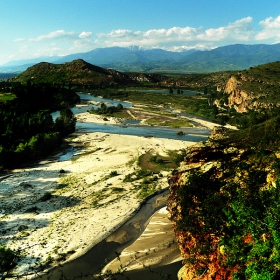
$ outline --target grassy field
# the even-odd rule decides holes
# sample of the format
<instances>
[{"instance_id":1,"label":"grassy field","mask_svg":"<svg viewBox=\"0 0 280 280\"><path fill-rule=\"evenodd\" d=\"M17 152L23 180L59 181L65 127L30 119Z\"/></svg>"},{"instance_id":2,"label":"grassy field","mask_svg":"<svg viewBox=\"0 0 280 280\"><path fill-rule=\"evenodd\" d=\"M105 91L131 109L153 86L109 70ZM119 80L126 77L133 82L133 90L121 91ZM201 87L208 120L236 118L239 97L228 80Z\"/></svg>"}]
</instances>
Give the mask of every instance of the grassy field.
<instances>
[{"instance_id":1,"label":"grassy field","mask_svg":"<svg viewBox=\"0 0 280 280\"><path fill-rule=\"evenodd\" d=\"M15 98L15 95L10 93L0 93L0 102L4 102L8 100L11 100Z\"/></svg>"},{"instance_id":2,"label":"grassy field","mask_svg":"<svg viewBox=\"0 0 280 280\"><path fill-rule=\"evenodd\" d=\"M166 121L166 125L169 126L181 127L183 126L187 127L190 125L185 122L181 120L177 124L176 121L172 120L172 124L169 124L168 120L164 120L163 117L164 113L168 117L174 117L175 114L174 111L179 110L186 113L200 116L208 118L214 120L216 119L216 113L213 107L208 105L208 98L206 95L199 93L195 95L183 94L179 94L175 93L171 94L151 92L141 92L142 88L127 88L124 90L115 90L111 89L99 90L92 93L99 96L131 102L137 106L142 106L146 112L154 113L161 116L163 122ZM150 119L147 124L158 125L164 125L155 120ZM114 116L118 117L122 117L124 113L117 113L116 116L114 112ZM147 88L143 88L143 90L147 90ZM150 88L151 90L154 88Z\"/></svg>"}]
</instances>

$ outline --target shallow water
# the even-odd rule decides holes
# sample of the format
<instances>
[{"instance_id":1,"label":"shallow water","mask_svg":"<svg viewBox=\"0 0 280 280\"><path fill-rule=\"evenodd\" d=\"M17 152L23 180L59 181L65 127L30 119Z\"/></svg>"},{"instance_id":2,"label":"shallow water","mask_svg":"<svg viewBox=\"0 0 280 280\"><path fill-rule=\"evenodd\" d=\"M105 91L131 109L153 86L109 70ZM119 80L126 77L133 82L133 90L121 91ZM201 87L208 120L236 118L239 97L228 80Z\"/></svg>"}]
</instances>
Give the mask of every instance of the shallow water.
<instances>
[{"instance_id":1,"label":"shallow water","mask_svg":"<svg viewBox=\"0 0 280 280\"><path fill-rule=\"evenodd\" d=\"M41 276L35 279L92 279L91 275L100 272L106 262L115 258L117 253L119 253L128 246L141 235L151 216L157 210L164 206L166 202L167 191L164 193L154 197L147 201L137 213L117 230L108 237L95 246L82 256L61 266L55 268L46 275ZM139 125L139 121L129 121L120 125L102 124L90 122L77 122L76 127L77 131L92 132L100 132L116 134L134 135L138 136L147 137L165 138L186 141L199 142L207 139L210 134L210 130L197 128L181 128L177 129L165 127L150 126L144 125ZM125 231L129 238L123 243L110 241L109 237L117 235L119 231ZM121 102L112 100L99 98L84 94L80 95L82 99L89 98L92 100L102 102L116 102L114 106ZM71 108L74 114L88 111L89 106L94 106L90 104L86 106ZM60 160L70 159L75 150L69 150ZM174 265L172 277L171 279L175 279L177 271L181 264L179 262ZM126 108L133 105L125 102L121 104ZM178 131L184 131L184 136L177 135ZM141 280L143 275L138 271L137 274Z\"/></svg>"},{"instance_id":2,"label":"shallow water","mask_svg":"<svg viewBox=\"0 0 280 280\"><path fill-rule=\"evenodd\" d=\"M93 279L91 275L99 273L106 263L115 258L116 258L116 253L120 253L125 248L134 242L143 232L150 218L155 212L163 207L166 203L168 189L162 193L157 195L156 195L148 200L142 206L133 217L129 219L115 231L102 241L96 245L83 255L74 260L54 268L47 274L38 277L35 279L53 279L51 280L65 279L69 280L76 279ZM114 241L114 236L123 235L125 231L127 237L124 242Z\"/></svg>"},{"instance_id":3,"label":"shallow water","mask_svg":"<svg viewBox=\"0 0 280 280\"><path fill-rule=\"evenodd\" d=\"M92 109L95 110L101 106L101 103L105 103L108 106L115 106L115 107L119 104L120 104L125 108L127 108L133 106L133 104L129 102L125 102L116 100L109 99L98 97L91 96L90 94L78 93L78 94L83 101L87 102L88 103L82 106L78 105L71 108L70 108L73 113L73 114L77 114L86 112ZM60 115L60 111L56 111L50 114L52 115L52 116L54 120ZM92 100L95 104L90 103Z\"/></svg>"},{"instance_id":4,"label":"shallow water","mask_svg":"<svg viewBox=\"0 0 280 280\"><path fill-rule=\"evenodd\" d=\"M91 132L99 132L117 134L132 135L136 136L151 137L172 139L184 141L188 141L197 142L206 140L209 135L211 131L207 129L193 128L179 128L175 129L173 128L153 126L141 125L124 125L126 126L120 125L102 124L88 122L84 123L76 123L76 129L80 131ZM180 131L184 131L185 135L176 135Z\"/></svg>"},{"instance_id":5,"label":"shallow water","mask_svg":"<svg viewBox=\"0 0 280 280\"><path fill-rule=\"evenodd\" d=\"M141 125L139 124L139 120L129 120L131 121L126 121L121 125L103 124L91 122L76 122L76 130L88 132L98 132L129 135L148 137L164 138L171 139L196 142L203 141L209 136L211 131L207 129L191 128L175 128ZM79 93L80 98L84 100L93 101L102 103L108 103L113 105L111 106L117 106L118 103L122 104L124 108L133 106L133 104L128 102L123 102L115 100L107 99L96 97L86 94ZM96 109L101 106L89 104L88 105L79 107L72 107L71 110L75 114L86 112L92 108ZM54 119L59 115L59 111L52 113ZM186 134L180 136L176 134L180 131L182 131Z\"/></svg>"}]
</instances>

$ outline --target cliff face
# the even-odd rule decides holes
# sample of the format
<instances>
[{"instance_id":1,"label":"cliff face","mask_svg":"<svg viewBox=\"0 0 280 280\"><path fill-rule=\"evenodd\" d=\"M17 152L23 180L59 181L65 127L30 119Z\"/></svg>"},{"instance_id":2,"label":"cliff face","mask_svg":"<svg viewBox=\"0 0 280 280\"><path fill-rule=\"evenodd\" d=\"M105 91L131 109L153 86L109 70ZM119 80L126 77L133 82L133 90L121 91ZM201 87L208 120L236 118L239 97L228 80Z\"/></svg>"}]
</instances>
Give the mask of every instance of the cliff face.
<instances>
[{"instance_id":1,"label":"cliff face","mask_svg":"<svg viewBox=\"0 0 280 280\"><path fill-rule=\"evenodd\" d=\"M277 188L277 171L271 167L272 162L266 164L266 168L261 168L252 162L253 151L232 146L227 148L215 141L211 140L188 149L185 159L175 174L169 178L170 195L168 201L169 217L173 224L175 233L184 261L184 265L177 275L179 280L232 279L234 273L240 273L245 275L248 268L254 262L262 261L266 258L268 267L271 263L271 255L262 256L263 251L259 257L256 251L257 246L269 246L262 240L272 240L271 229L257 227L266 218L267 213L259 213L258 207L262 209L261 200L265 191L270 194L273 188ZM224 136L225 130L217 129L215 138ZM278 155L271 151L273 157ZM255 250L249 258L251 250ZM272 245L270 253L274 250ZM255 223L253 219L260 222ZM272 263L272 274L274 268ZM251 198L254 192L254 199Z\"/></svg>"},{"instance_id":2,"label":"cliff face","mask_svg":"<svg viewBox=\"0 0 280 280\"><path fill-rule=\"evenodd\" d=\"M238 83L236 78L232 76L227 82L224 91L224 93L229 95L228 98L228 105L231 109L233 107L239 113L247 112L250 99L252 99L252 96L246 92L238 88L239 83Z\"/></svg>"},{"instance_id":3,"label":"cliff face","mask_svg":"<svg viewBox=\"0 0 280 280\"><path fill-rule=\"evenodd\" d=\"M251 67L250 69L236 72L231 74L231 77L226 79L223 87L217 88L217 91L223 92L228 102L227 102L226 106L233 108L239 113L247 112L247 111L251 110L270 109L278 107L280 105L278 96L279 88L279 84L280 62L269 63L271 64L260 65L256 67Z\"/></svg>"}]
</instances>

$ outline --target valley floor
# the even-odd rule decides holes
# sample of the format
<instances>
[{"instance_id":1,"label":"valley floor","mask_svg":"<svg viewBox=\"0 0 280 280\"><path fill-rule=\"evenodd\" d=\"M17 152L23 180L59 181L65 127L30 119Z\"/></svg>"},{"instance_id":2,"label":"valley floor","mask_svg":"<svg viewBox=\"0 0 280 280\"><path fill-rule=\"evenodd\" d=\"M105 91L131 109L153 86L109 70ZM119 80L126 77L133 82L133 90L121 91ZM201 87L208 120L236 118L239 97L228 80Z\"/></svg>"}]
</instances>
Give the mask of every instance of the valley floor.
<instances>
[{"instance_id":1,"label":"valley floor","mask_svg":"<svg viewBox=\"0 0 280 280\"><path fill-rule=\"evenodd\" d=\"M152 150L157 154L164 155L171 150L179 150L195 143L190 142L166 139L98 133L82 133L76 132L67 141L78 148L74 158L63 161L58 160L61 154L49 159L43 160L33 167L29 167L13 170L9 176L0 178L0 207L1 211L0 216L1 233L0 244L19 251L22 257L13 273L20 278L30 278L41 273L60 263L68 262L80 256L111 233L132 215L139 208L141 201L139 197L139 183L135 182L123 182L126 176L137 171L137 160L140 155ZM156 182L156 189L161 190L167 187L167 171L162 171ZM88 120L102 122L100 117L84 113L81 117L84 121ZM115 124L114 118L108 121Z\"/></svg>"}]
</instances>

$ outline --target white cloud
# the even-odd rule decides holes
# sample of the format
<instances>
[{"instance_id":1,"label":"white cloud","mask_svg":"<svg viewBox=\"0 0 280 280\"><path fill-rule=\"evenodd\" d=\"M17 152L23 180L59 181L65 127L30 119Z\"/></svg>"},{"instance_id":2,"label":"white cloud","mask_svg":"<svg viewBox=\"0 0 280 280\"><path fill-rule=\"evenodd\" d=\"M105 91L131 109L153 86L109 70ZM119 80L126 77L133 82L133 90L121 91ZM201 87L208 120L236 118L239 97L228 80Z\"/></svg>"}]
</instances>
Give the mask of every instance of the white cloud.
<instances>
[{"instance_id":1,"label":"white cloud","mask_svg":"<svg viewBox=\"0 0 280 280\"><path fill-rule=\"evenodd\" d=\"M99 46L122 46L139 45L147 47L157 47L169 49L177 49L194 48L194 45L201 49L208 49L219 45L246 42L253 38L253 30L251 24L253 20L252 17L247 17L216 29L212 28L206 30L202 27L196 28L188 26L184 27L174 27L167 29L153 29L145 31L134 31L122 29L114 30L107 34L103 33L97 34L98 39L94 42Z\"/></svg>"},{"instance_id":2,"label":"white cloud","mask_svg":"<svg viewBox=\"0 0 280 280\"><path fill-rule=\"evenodd\" d=\"M32 57L45 56L64 55L77 52L83 52L92 50L94 48L93 43L91 40L92 32L87 31L83 31L79 33L71 31L59 30L55 31L41 35L35 38L23 39L25 38L18 38L14 40L14 41L17 46L19 56L26 58L27 56Z\"/></svg>"},{"instance_id":3,"label":"white cloud","mask_svg":"<svg viewBox=\"0 0 280 280\"><path fill-rule=\"evenodd\" d=\"M88 32L84 31L81 33L80 34L78 37L82 39L87 38L93 37L92 36L92 32Z\"/></svg>"},{"instance_id":4,"label":"white cloud","mask_svg":"<svg viewBox=\"0 0 280 280\"><path fill-rule=\"evenodd\" d=\"M242 42L250 40L252 38L253 32L251 25L253 19L251 17L247 17L237 21L233 23L230 23L226 26L220 27L215 29L211 28L200 34L196 37L202 41L216 41Z\"/></svg>"},{"instance_id":5,"label":"white cloud","mask_svg":"<svg viewBox=\"0 0 280 280\"><path fill-rule=\"evenodd\" d=\"M26 40L25 38L18 38L13 41L15 42L22 42Z\"/></svg>"},{"instance_id":6,"label":"white cloud","mask_svg":"<svg viewBox=\"0 0 280 280\"><path fill-rule=\"evenodd\" d=\"M198 49L202 50L211 49L221 46L238 43L248 43L252 44L261 42L268 44L280 42L280 16L275 18L269 17L259 22L260 32L253 29L253 18L249 16L216 28L191 27L191 26L180 27L176 26L168 28L164 28L145 30L141 30L117 29L107 33L99 33L94 36L91 31L75 31L57 30L32 38L17 38L9 45L10 51L6 51L6 55L2 52L2 60L6 60L12 51L18 58L34 57L34 55L62 55L81 52L86 52L98 47L109 47L113 46L128 47L132 45L140 46L144 48L161 48L166 50L181 51L192 49Z\"/></svg>"},{"instance_id":7,"label":"white cloud","mask_svg":"<svg viewBox=\"0 0 280 280\"><path fill-rule=\"evenodd\" d=\"M71 39L72 38L76 38L78 37L76 33L74 32L67 32L63 30L58 30L49 33L45 35L38 36L37 38L33 38L29 40L31 41L35 41L39 42L40 41L44 41L58 39L62 39L67 38Z\"/></svg>"},{"instance_id":8,"label":"white cloud","mask_svg":"<svg viewBox=\"0 0 280 280\"><path fill-rule=\"evenodd\" d=\"M280 16L278 16L278 17L274 19L273 17L270 17L260 22L260 25L264 27L266 29L276 29L274 28L279 29L280 27Z\"/></svg>"},{"instance_id":9,"label":"white cloud","mask_svg":"<svg viewBox=\"0 0 280 280\"><path fill-rule=\"evenodd\" d=\"M279 16L275 18L271 17L267 18L259 23L263 30L256 35L255 38L257 40L273 40L270 42L278 42L280 37L280 16Z\"/></svg>"},{"instance_id":10,"label":"white cloud","mask_svg":"<svg viewBox=\"0 0 280 280\"><path fill-rule=\"evenodd\" d=\"M121 29L112 31L106 34L104 33L97 34L97 38L94 42L99 46L123 46L138 45L148 47L161 47L167 43L171 42L176 44L179 42L185 41L187 38L191 38L195 35L197 31L195 28L187 27L183 28L177 27L173 27L169 29L152 29L144 32L142 31L137 31L125 30Z\"/></svg>"}]
</instances>

